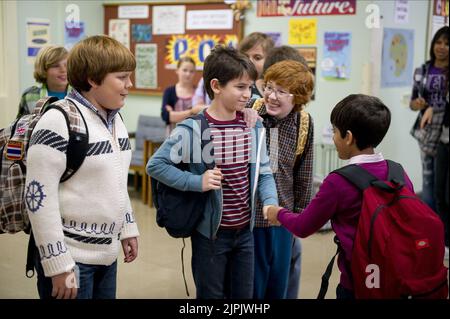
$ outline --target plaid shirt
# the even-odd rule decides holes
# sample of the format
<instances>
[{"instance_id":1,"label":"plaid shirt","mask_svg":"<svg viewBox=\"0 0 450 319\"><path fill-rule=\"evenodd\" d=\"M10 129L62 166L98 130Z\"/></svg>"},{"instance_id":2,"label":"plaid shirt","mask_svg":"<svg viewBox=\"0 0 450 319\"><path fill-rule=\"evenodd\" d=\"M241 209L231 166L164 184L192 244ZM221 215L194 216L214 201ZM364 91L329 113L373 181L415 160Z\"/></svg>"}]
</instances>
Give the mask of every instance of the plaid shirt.
<instances>
[{"instance_id":1,"label":"plaid shirt","mask_svg":"<svg viewBox=\"0 0 450 319\"><path fill-rule=\"evenodd\" d=\"M295 154L297 146L300 117L298 112L292 112L286 117L280 120L275 119L267 114L264 104L258 113L264 119L263 123L266 128L267 147L269 154L274 177L276 183L279 201L279 205L293 211L298 211L305 208L309 203L312 197L313 181L313 140L314 134L312 118L310 116L310 128L307 139L301 162L298 162ZM258 199L256 209L255 227L269 227L268 222L263 218L262 211L262 206ZM278 138L275 144L270 147L271 133L276 134L273 128L277 128Z\"/></svg>"},{"instance_id":2,"label":"plaid shirt","mask_svg":"<svg viewBox=\"0 0 450 319\"><path fill-rule=\"evenodd\" d=\"M45 83L39 86L33 86L27 89L22 95L19 105L19 109L17 117L21 117L23 115L32 113L35 107L38 100L48 96L48 90ZM69 85L67 91L68 94L71 90L71 88Z\"/></svg>"},{"instance_id":3,"label":"plaid shirt","mask_svg":"<svg viewBox=\"0 0 450 319\"><path fill-rule=\"evenodd\" d=\"M411 129L410 134L415 137L418 141L421 151L431 156L435 156L437 152L437 147L439 143L444 122L445 110L448 106L448 93L447 80L444 73L438 74L440 73L431 74L430 69L432 67L430 61L415 69L413 89L411 97L411 101L419 97L423 97L429 106L433 108L433 114L431 123L426 126L425 129L420 129L419 124L422 117L426 109L420 111L415 123Z\"/></svg>"},{"instance_id":4,"label":"plaid shirt","mask_svg":"<svg viewBox=\"0 0 450 319\"><path fill-rule=\"evenodd\" d=\"M68 95L68 97L73 99L77 101L91 110L100 117L100 118L107 128L112 134L113 131L114 121L115 115L120 111L118 110L110 110L106 111L97 109L95 106L76 90L72 88L72 90Z\"/></svg>"},{"instance_id":5,"label":"plaid shirt","mask_svg":"<svg viewBox=\"0 0 450 319\"><path fill-rule=\"evenodd\" d=\"M42 84L42 86L33 86L27 89L23 94L20 101L18 114L17 117L19 117L26 114L31 114L33 111L35 107L38 100L47 96L48 92L47 88L45 84Z\"/></svg>"}]
</instances>

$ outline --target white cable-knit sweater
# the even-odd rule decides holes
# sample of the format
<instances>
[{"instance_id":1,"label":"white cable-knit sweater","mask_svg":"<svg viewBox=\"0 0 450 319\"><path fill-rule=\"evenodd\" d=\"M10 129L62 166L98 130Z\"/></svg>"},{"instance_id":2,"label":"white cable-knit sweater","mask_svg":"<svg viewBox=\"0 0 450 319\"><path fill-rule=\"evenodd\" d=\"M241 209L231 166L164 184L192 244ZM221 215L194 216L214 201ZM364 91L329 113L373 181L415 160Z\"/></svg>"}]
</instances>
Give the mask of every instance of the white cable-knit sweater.
<instances>
[{"instance_id":1,"label":"white cable-knit sweater","mask_svg":"<svg viewBox=\"0 0 450 319\"><path fill-rule=\"evenodd\" d=\"M76 262L97 265L110 265L116 260L121 246L120 240L139 236L127 190L127 179L131 155L131 150L127 131L118 113L114 121L114 127L112 135L96 113L77 102L77 104L86 121L89 132L89 147L86 158L77 172L66 182L60 184L60 179L66 167L66 152L68 141L68 128L63 114L57 110L50 110L43 115L34 129L27 157L27 170L25 194L29 200L28 211L34 236L41 258L42 265L46 276L52 276L72 270Z\"/></svg>"}]
</instances>

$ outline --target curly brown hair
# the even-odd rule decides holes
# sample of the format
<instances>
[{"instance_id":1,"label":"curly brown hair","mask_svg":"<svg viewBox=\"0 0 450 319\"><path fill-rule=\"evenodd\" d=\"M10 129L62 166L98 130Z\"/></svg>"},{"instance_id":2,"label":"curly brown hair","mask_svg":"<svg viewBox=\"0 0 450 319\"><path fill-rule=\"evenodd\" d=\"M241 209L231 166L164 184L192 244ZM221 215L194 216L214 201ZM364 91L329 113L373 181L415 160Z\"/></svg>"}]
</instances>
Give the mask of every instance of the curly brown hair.
<instances>
[{"instance_id":1,"label":"curly brown hair","mask_svg":"<svg viewBox=\"0 0 450 319\"><path fill-rule=\"evenodd\" d=\"M266 83L272 81L287 90L294 96L293 100L294 104L294 111L300 111L311 99L314 89L314 76L308 67L298 61L290 60L286 60L274 64L267 69L264 75L264 82Z\"/></svg>"}]
</instances>

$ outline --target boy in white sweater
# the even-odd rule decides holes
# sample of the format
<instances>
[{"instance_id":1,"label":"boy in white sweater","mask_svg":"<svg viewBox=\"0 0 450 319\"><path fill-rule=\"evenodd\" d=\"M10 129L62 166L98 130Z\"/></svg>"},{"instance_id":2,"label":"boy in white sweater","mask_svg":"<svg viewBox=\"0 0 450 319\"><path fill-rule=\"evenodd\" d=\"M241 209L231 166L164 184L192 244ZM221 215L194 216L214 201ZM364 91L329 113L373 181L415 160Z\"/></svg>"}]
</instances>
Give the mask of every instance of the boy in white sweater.
<instances>
[{"instance_id":1,"label":"boy in white sweater","mask_svg":"<svg viewBox=\"0 0 450 319\"><path fill-rule=\"evenodd\" d=\"M67 63L69 84L75 89L64 99L56 103L75 103L85 120L89 134L89 146L82 165L71 178L64 182L59 182L66 168L67 150L69 134L64 114L58 110L50 109L44 114L35 127L29 145L25 197L34 200L26 201L37 249L35 266L38 276L38 290L41 298L116 298L116 286L117 258L121 245L125 256L124 261L131 262L137 257L139 232L134 218L127 190L127 179L131 153L127 130L118 113L132 85L130 76L136 65L134 55L118 41L106 36L92 36L78 43L71 51Z\"/></svg>"}]
</instances>

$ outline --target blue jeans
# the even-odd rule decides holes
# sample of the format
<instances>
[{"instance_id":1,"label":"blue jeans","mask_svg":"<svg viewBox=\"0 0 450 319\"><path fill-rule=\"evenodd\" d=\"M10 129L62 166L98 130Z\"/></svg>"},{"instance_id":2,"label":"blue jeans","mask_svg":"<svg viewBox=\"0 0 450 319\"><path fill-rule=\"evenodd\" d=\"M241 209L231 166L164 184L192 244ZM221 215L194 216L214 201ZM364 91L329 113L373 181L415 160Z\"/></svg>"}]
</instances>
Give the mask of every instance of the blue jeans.
<instances>
[{"instance_id":1,"label":"blue jeans","mask_svg":"<svg viewBox=\"0 0 450 319\"><path fill-rule=\"evenodd\" d=\"M421 199L432 209L436 212L434 196L435 170L435 158L432 156L425 153L421 151L422 171L422 190Z\"/></svg>"},{"instance_id":2,"label":"blue jeans","mask_svg":"<svg viewBox=\"0 0 450 319\"><path fill-rule=\"evenodd\" d=\"M289 299L297 299L300 287L301 265L301 257L302 249L301 242L300 238L293 236L293 240L291 257L288 286L286 298Z\"/></svg>"},{"instance_id":3,"label":"blue jeans","mask_svg":"<svg viewBox=\"0 0 450 319\"><path fill-rule=\"evenodd\" d=\"M285 299L287 296L288 283L291 261L291 256L293 241L293 235L283 227L258 227L253 230L255 242L255 272L254 295L254 299Z\"/></svg>"},{"instance_id":4,"label":"blue jeans","mask_svg":"<svg viewBox=\"0 0 450 319\"><path fill-rule=\"evenodd\" d=\"M80 263L76 263L77 271L77 282L79 287L77 293L77 299L116 299L116 284L117 262L115 262L109 266L97 265L89 265ZM35 251L35 267L37 275L37 286L39 295L41 299L51 299L52 287L52 281L50 277L45 277L38 251Z\"/></svg>"},{"instance_id":5,"label":"blue jeans","mask_svg":"<svg viewBox=\"0 0 450 319\"><path fill-rule=\"evenodd\" d=\"M250 299L253 295L254 263L254 245L253 236L248 226L241 229L219 229L216 239L212 240L196 232L191 236L192 250L192 270L198 299Z\"/></svg>"}]
</instances>

